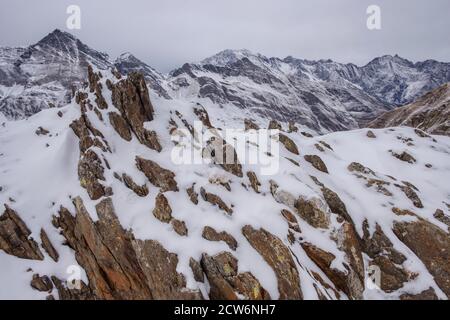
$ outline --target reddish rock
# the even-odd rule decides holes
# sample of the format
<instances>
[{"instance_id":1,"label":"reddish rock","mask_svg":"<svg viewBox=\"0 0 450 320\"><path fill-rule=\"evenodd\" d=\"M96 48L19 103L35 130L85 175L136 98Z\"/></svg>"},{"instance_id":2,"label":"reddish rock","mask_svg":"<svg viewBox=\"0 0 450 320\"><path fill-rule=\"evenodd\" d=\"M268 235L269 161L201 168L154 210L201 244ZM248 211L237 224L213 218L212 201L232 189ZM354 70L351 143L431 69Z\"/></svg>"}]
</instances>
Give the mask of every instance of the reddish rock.
<instances>
[{"instance_id":1,"label":"reddish rock","mask_svg":"<svg viewBox=\"0 0 450 320\"><path fill-rule=\"evenodd\" d=\"M144 159L137 156L136 159L136 165L138 169L144 173L151 183L157 187L161 188L161 192L172 191L178 191L177 183L175 179L175 175L172 171L165 169L161 167L155 162L151 160Z\"/></svg>"}]
</instances>

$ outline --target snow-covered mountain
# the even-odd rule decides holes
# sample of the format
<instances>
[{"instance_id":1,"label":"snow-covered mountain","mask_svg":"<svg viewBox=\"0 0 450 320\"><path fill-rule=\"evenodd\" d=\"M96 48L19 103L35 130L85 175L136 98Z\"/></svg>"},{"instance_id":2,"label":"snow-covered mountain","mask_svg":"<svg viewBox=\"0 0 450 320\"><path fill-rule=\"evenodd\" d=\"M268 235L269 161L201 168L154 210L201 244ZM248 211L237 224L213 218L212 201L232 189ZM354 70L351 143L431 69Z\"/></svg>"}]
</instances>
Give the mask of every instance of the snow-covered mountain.
<instances>
[{"instance_id":1,"label":"snow-covered mountain","mask_svg":"<svg viewBox=\"0 0 450 320\"><path fill-rule=\"evenodd\" d=\"M226 128L242 128L241 134L256 134L257 124L225 117L220 107L207 110L197 103L175 98L171 100L149 94L143 75L132 72L127 78L110 72L89 69L87 84L78 90L69 104L61 108L44 110L25 120L0 122L0 203L6 207L0 214L0 283L9 290L0 290L0 298L80 299L447 299L450 295L450 189L450 137L430 136L411 128L361 129L312 137L291 125L289 129L272 120L270 127L282 129L268 137L273 144L279 141L279 152L266 152L263 143L244 143L244 149L233 148L235 138L226 136ZM199 150L201 162L179 163L173 155L190 154ZM262 170L272 161L278 162L278 169L265 176ZM258 163L249 162L245 156L257 152L261 157ZM232 162L219 162L219 154L230 152ZM75 275L82 276L77 288L72 281ZM261 73L253 76L260 82Z\"/></svg>"},{"instance_id":2,"label":"snow-covered mountain","mask_svg":"<svg viewBox=\"0 0 450 320\"><path fill-rule=\"evenodd\" d=\"M414 102L410 104L395 109L389 112L383 114L369 124L368 126L374 128L379 128L397 126L408 126L421 129L432 134L446 135L450 137L450 83L448 83L426 94Z\"/></svg>"},{"instance_id":3,"label":"snow-covered mountain","mask_svg":"<svg viewBox=\"0 0 450 320\"><path fill-rule=\"evenodd\" d=\"M133 71L143 72L152 93L168 99L172 98L201 103L207 108L221 109L236 116L249 117L260 123L273 118L283 122L291 121L305 126L314 132L321 133L357 128L371 120L381 113L410 102L426 92L450 80L450 64L430 60L423 62L414 63L396 56L385 56L375 59L365 66L359 67L353 64L341 64L330 60L310 61L288 57L284 59L270 58L244 50L226 50L197 63L188 63L165 76L129 53L122 55L113 62L104 54L91 49L67 33L56 30L38 43L27 48L0 48L0 110L10 119L23 118L49 106L62 106L70 99L72 83L78 88L85 74L86 61L100 69L117 68L123 75Z\"/></svg>"}]
</instances>

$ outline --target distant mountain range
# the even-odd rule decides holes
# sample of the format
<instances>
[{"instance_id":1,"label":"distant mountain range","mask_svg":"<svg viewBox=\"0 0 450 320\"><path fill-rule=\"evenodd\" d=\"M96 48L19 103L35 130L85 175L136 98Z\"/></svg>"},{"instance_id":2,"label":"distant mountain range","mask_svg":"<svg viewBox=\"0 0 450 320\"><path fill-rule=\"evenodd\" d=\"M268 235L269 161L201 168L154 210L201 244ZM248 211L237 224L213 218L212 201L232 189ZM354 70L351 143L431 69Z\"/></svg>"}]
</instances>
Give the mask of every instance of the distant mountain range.
<instances>
[{"instance_id":1,"label":"distant mountain range","mask_svg":"<svg viewBox=\"0 0 450 320\"><path fill-rule=\"evenodd\" d=\"M414 63L398 56L385 56L376 58L363 67L326 60L312 61L288 57L284 59L270 58L244 50L226 50L197 63L188 63L166 75L162 74L129 53L123 54L114 61L106 54L88 47L69 33L55 30L37 43L26 48L0 48L0 110L9 120L27 117L47 107L64 105L70 101L74 89L78 87L85 78L88 63L99 69L115 68L125 75L132 71L139 71L143 73L152 93L164 99L179 99L222 107L229 105L242 109L257 118L292 121L305 126L318 133L353 129L365 124L380 114L413 101L428 91L450 81L450 63L431 60Z\"/></svg>"}]
</instances>

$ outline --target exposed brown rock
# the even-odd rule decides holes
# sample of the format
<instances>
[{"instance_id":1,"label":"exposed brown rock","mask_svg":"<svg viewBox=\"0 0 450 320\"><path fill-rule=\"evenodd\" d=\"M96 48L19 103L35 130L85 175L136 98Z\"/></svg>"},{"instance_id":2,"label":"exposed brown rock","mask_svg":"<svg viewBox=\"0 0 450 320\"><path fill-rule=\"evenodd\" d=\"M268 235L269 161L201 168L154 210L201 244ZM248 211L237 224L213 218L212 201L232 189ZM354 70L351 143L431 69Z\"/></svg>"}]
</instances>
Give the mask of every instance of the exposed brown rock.
<instances>
[{"instance_id":1,"label":"exposed brown rock","mask_svg":"<svg viewBox=\"0 0 450 320\"><path fill-rule=\"evenodd\" d=\"M233 213L233 210L226 205L220 197L214 194L206 192L206 190L202 187L200 191L200 193L204 201L210 202L211 204L216 205L222 210L226 212L229 216L230 215Z\"/></svg>"},{"instance_id":2,"label":"exposed brown rock","mask_svg":"<svg viewBox=\"0 0 450 320\"><path fill-rule=\"evenodd\" d=\"M299 151L297 146L293 140L292 140L287 136L281 133L279 135L279 141L284 145L287 150L296 155L299 155Z\"/></svg>"},{"instance_id":3,"label":"exposed brown rock","mask_svg":"<svg viewBox=\"0 0 450 320\"><path fill-rule=\"evenodd\" d=\"M350 172L355 172L363 173L369 175L374 175L375 177L375 172L369 168L364 166L361 164L356 162L352 162L347 168Z\"/></svg>"},{"instance_id":4,"label":"exposed brown rock","mask_svg":"<svg viewBox=\"0 0 450 320\"><path fill-rule=\"evenodd\" d=\"M155 207L153 211L153 215L159 220L163 222L168 223L172 220L172 210L170 206L166 197L161 193L160 193L156 196L155 201Z\"/></svg>"},{"instance_id":5,"label":"exposed brown rock","mask_svg":"<svg viewBox=\"0 0 450 320\"><path fill-rule=\"evenodd\" d=\"M297 201L295 205L298 213L300 217L301 217L306 221L312 226L316 228L328 228L330 224L330 217L329 213L324 211L324 207L323 204L319 198L305 199L301 197Z\"/></svg>"},{"instance_id":6,"label":"exposed brown rock","mask_svg":"<svg viewBox=\"0 0 450 320\"><path fill-rule=\"evenodd\" d=\"M187 236L188 234L188 230L186 226L184 221L181 221L176 219L172 219L171 222L175 232L181 236Z\"/></svg>"},{"instance_id":7,"label":"exposed brown rock","mask_svg":"<svg viewBox=\"0 0 450 320\"><path fill-rule=\"evenodd\" d=\"M316 143L315 145L316 149L320 151L321 152L325 152L325 150L320 144Z\"/></svg>"},{"instance_id":8,"label":"exposed brown rock","mask_svg":"<svg viewBox=\"0 0 450 320\"><path fill-rule=\"evenodd\" d=\"M264 259L271 267L274 271L277 277L279 293L282 300L289 299L296 300L304 298L300 287L300 278L296 266L289 250L283 243L282 241L264 229L256 230L248 225L242 228L243 234L252 246Z\"/></svg>"},{"instance_id":9,"label":"exposed brown rock","mask_svg":"<svg viewBox=\"0 0 450 320\"><path fill-rule=\"evenodd\" d=\"M134 133L139 141L141 143L154 150L159 152L162 148L158 140L155 132L144 129L144 122L153 120L153 116L154 110L150 100L147 87L143 75L139 73L131 72L127 78L121 80L112 86L112 101L115 107L120 111L123 118Z\"/></svg>"},{"instance_id":10,"label":"exposed brown rock","mask_svg":"<svg viewBox=\"0 0 450 320\"><path fill-rule=\"evenodd\" d=\"M415 207L419 208L423 208L423 205L420 199L417 194L410 186L404 185L395 184L395 186L402 190L407 197L411 200Z\"/></svg>"},{"instance_id":11,"label":"exposed brown rock","mask_svg":"<svg viewBox=\"0 0 450 320\"><path fill-rule=\"evenodd\" d=\"M204 283L204 275L203 270L199 262L192 258L190 258L189 263L190 266L194 276L194 279L198 282Z\"/></svg>"},{"instance_id":12,"label":"exposed brown rock","mask_svg":"<svg viewBox=\"0 0 450 320\"><path fill-rule=\"evenodd\" d=\"M205 226L202 233L202 237L207 240L212 241L224 241L232 250L236 250L238 244L234 237L224 231L218 232L213 228L209 226Z\"/></svg>"},{"instance_id":13,"label":"exposed brown rock","mask_svg":"<svg viewBox=\"0 0 450 320\"><path fill-rule=\"evenodd\" d=\"M49 239L47 234L44 229L41 229L40 236L42 244L42 246L48 255L56 262L58 262L59 256L58 252L56 250Z\"/></svg>"},{"instance_id":14,"label":"exposed brown rock","mask_svg":"<svg viewBox=\"0 0 450 320\"><path fill-rule=\"evenodd\" d=\"M288 127L288 132L298 132L298 127L296 127L295 123L291 121L288 123L289 129Z\"/></svg>"},{"instance_id":15,"label":"exposed brown rock","mask_svg":"<svg viewBox=\"0 0 450 320\"><path fill-rule=\"evenodd\" d=\"M0 250L2 250L6 253L20 258L34 260L43 260L44 257L37 244L30 236L31 232L23 221L16 212L5 204L5 211L0 217Z\"/></svg>"},{"instance_id":16,"label":"exposed brown rock","mask_svg":"<svg viewBox=\"0 0 450 320\"><path fill-rule=\"evenodd\" d=\"M49 277L47 276L39 276L39 274L34 274L30 284L33 289L43 292L48 292L52 290L53 288L53 284Z\"/></svg>"},{"instance_id":17,"label":"exposed brown rock","mask_svg":"<svg viewBox=\"0 0 450 320\"><path fill-rule=\"evenodd\" d=\"M258 280L249 272L242 273L238 273L238 269L237 260L229 252L224 252L212 257L206 254L202 254L201 264L210 285L210 298L214 300L238 300L236 293L242 294L245 298L253 300L269 300L270 296L264 288L263 289Z\"/></svg>"},{"instance_id":18,"label":"exposed brown rock","mask_svg":"<svg viewBox=\"0 0 450 320\"><path fill-rule=\"evenodd\" d=\"M301 132L302 135L306 137L311 138L313 137L313 135L307 132Z\"/></svg>"},{"instance_id":19,"label":"exposed brown rock","mask_svg":"<svg viewBox=\"0 0 450 320\"><path fill-rule=\"evenodd\" d=\"M93 200L96 200L107 194L104 186L98 180L105 180L104 175L104 169L101 161L97 154L92 150L87 150L85 153L81 154L80 159L78 165L78 174L81 186L86 189L90 198Z\"/></svg>"},{"instance_id":20,"label":"exposed brown rock","mask_svg":"<svg viewBox=\"0 0 450 320\"><path fill-rule=\"evenodd\" d=\"M147 196L149 192L149 191L146 185L144 184L141 186L137 185L132 178L128 175L124 173L123 172L122 177L123 181L125 185L126 186L137 194L138 196L143 197Z\"/></svg>"},{"instance_id":21,"label":"exposed brown rock","mask_svg":"<svg viewBox=\"0 0 450 320\"><path fill-rule=\"evenodd\" d=\"M89 281L89 289L92 293L91 297L98 299L194 299L202 298L198 292L185 289L185 278L176 271L178 260L176 255L168 252L158 242L151 240L135 240L132 234L122 228L116 216L110 198L104 199L96 207L99 220L93 223L80 198L75 198L74 203L77 215L73 216L66 208L61 208L59 217L54 218L54 225L60 228L70 247L74 250L77 261L85 270ZM66 298L73 298L71 292L67 292L54 281L55 285L60 293L66 294Z\"/></svg>"},{"instance_id":22,"label":"exposed brown rock","mask_svg":"<svg viewBox=\"0 0 450 320\"><path fill-rule=\"evenodd\" d=\"M324 172L324 173L328 173L328 170L325 164L319 156L315 155L305 155L304 158L307 162L311 163L312 166L318 170Z\"/></svg>"},{"instance_id":23,"label":"exposed brown rock","mask_svg":"<svg viewBox=\"0 0 450 320\"><path fill-rule=\"evenodd\" d=\"M444 214L443 210L439 209L437 209L434 214L433 216L438 220L443 223L447 225L449 228L450 230L450 216Z\"/></svg>"},{"instance_id":24,"label":"exposed brown rock","mask_svg":"<svg viewBox=\"0 0 450 320\"><path fill-rule=\"evenodd\" d=\"M430 287L430 288L418 294L403 294L400 296L400 300L438 300L438 298L436 294L434 289Z\"/></svg>"},{"instance_id":25,"label":"exposed brown rock","mask_svg":"<svg viewBox=\"0 0 450 320\"><path fill-rule=\"evenodd\" d=\"M112 126L116 131L123 139L127 141L131 141L132 138L130 129L128 124L124 118L119 114L115 112L109 112L108 114L109 120Z\"/></svg>"},{"instance_id":26,"label":"exposed brown rock","mask_svg":"<svg viewBox=\"0 0 450 320\"><path fill-rule=\"evenodd\" d=\"M197 107L194 107L194 113L199 119L206 128L213 128L213 127L210 121L209 116L207 112L204 107L198 104L197 103Z\"/></svg>"},{"instance_id":27,"label":"exposed brown rock","mask_svg":"<svg viewBox=\"0 0 450 320\"><path fill-rule=\"evenodd\" d=\"M186 189L188 195L191 201L192 202L197 205L198 203L198 194L195 190L194 185L195 187L195 182L190 188Z\"/></svg>"},{"instance_id":28,"label":"exposed brown rock","mask_svg":"<svg viewBox=\"0 0 450 320\"><path fill-rule=\"evenodd\" d=\"M293 231L299 232L301 231L296 218L289 210L284 209L280 211L282 215L288 223L290 229L295 230Z\"/></svg>"},{"instance_id":29,"label":"exposed brown rock","mask_svg":"<svg viewBox=\"0 0 450 320\"><path fill-rule=\"evenodd\" d=\"M247 177L249 178L252 189L257 193L260 193L259 188L261 185L261 184L258 179L256 175L253 171L248 171L247 173Z\"/></svg>"},{"instance_id":30,"label":"exposed brown rock","mask_svg":"<svg viewBox=\"0 0 450 320\"><path fill-rule=\"evenodd\" d=\"M327 143L325 141L321 140L320 139L319 143L324 146L328 149L332 151L333 151L332 147Z\"/></svg>"},{"instance_id":31,"label":"exposed brown rock","mask_svg":"<svg viewBox=\"0 0 450 320\"><path fill-rule=\"evenodd\" d=\"M270 130L278 130L282 131L282 127L280 123L279 122L275 120L271 120L269 123L268 128Z\"/></svg>"},{"instance_id":32,"label":"exposed brown rock","mask_svg":"<svg viewBox=\"0 0 450 320\"><path fill-rule=\"evenodd\" d=\"M448 234L436 226L425 220L418 218L418 220L413 222L394 222L393 230L396 236L417 255L434 277L437 284L448 297L450 297L450 238Z\"/></svg>"},{"instance_id":33,"label":"exposed brown rock","mask_svg":"<svg viewBox=\"0 0 450 320\"><path fill-rule=\"evenodd\" d=\"M370 138L376 138L376 135L372 132L374 131L368 130L366 134L367 137Z\"/></svg>"},{"instance_id":34,"label":"exposed brown rock","mask_svg":"<svg viewBox=\"0 0 450 320\"><path fill-rule=\"evenodd\" d=\"M93 300L98 299L92 292L91 290L84 282L80 281L80 289L73 288L73 289L68 288L63 282L55 276L52 276L51 279L57 290L59 295L59 300ZM51 296L47 297L47 300L54 300L54 298L51 294Z\"/></svg>"},{"instance_id":35,"label":"exposed brown rock","mask_svg":"<svg viewBox=\"0 0 450 320\"><path fill-rule=\"evenodd\" d=\"M175 175L172 171L165 169L161 167L155 162L151 160L144 159L138 156L136 158L136 165L138 169L144 173L151 183L157 187L161 188L161 192L172 191L178 191L177 183L175 179Z\"/></svg>"},{"instance_id":36,"label":"exposed brown rock","mask_svg":"<svg viewBox=\"0 0 450 320\"><path fill-rule=\"evenodd\" d=\"M391 150L391 154L396 158L402 161L407 162L411 164L415 163L416 161L416 159L411 155L405 151L400 154L396 153Z\"/></svg>"},{"instance_id":37,"label":"exposed brown rock","mask_svg":"<svg viewBox=\"0 0 450 320\"><path fill-rule=\"evenodd\" d=\"M380 277L380 289L386 292L392 292L397 290L401 288L409 279L408 273L404 269L397 266L388 258L385 256L378 255L370 263L371 266L375 265L379 267L381 272Z\"/></svg>"},{"instance_id":38,"label":"exposed brown rock","mask_svg":"<svg viewBox=\"0 0 450 320\"><path fill-rule=\"evenodd\" d=\"M226 171L230 173L239 177L243 177L242 166L239 161L236 151L233 146L229 144L224 140L216 136L207 141L207 145L202 152L203 157L211 159L213 163L214 163L220 166Z\"/></svg>"},{"instance_id":39,"label":"exposed brown rock","mask_svg":"<svg viewBox=\"0 0 450 320\"><path fill-rule=\"evenodd\" d=\"M338 215L343 218L348 222L349 222L353 224L353 221L351 217L348 213L348 212L344 203L340 198L337 193L336 193L330 189L324 186L321 189L321 190L323 194L324 198L330 209L333 213Z\"/></svg>"},{"instance_id":40,"label":"exposed brown rock","mask_svg":"<svg viewBox=\"0 0 450 320\"><path fill-rule=\"evenodd\" d=\"M260 129L258 125L253 122L253 121L249 119L245 119L244 122L245 127L245 131L254 130L258 130Z\"/></svg>"}]
</instances>

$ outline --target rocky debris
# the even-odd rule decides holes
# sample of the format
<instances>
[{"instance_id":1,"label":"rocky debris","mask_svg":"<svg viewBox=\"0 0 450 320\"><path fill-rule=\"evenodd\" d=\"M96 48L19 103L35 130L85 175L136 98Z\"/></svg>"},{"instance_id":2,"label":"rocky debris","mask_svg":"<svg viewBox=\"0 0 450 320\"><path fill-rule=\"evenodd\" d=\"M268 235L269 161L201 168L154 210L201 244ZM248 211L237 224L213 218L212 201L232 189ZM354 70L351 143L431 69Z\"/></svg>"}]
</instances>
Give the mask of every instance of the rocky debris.
<instances>
[{"instance_id":1,"label":"rocky debris","mask_svg":"<svg viewBox=\"0 0 450 320\"><path fill-rule=\"evenodd\" d=\"M53 288L53 284L49 277L47 276L41 276L38 274L34 274L33 276L30 284L33 289L43 292L50 292Z\"/></svg>"},{"instance_id":2,"label":"rocky debris","mask_svg":"<svg viewBox=\"0 0 450 320\"><path fill-rule=\"evenodd\" d=\"M313 135L307 132L301 132L302 135L306 137L311 138L313 137Z\"/></svg>"},{"instance_id":3,"label":"rocky debris","mask_svg":"<svg viewBox=\"0 0 450 320\"><path fill-rule=\"evenodd\" d=\"M395 184L395 186L402 190L406 196L410 199L415 207L419 208L423 208L423 205L420 199L415 191L411 187L407 185L403 185Z\"/></svg>"},{"instance_id":4,"label":"rocky debris","mask_svg":"<svg viewBox=\"0 0 450 320\"><path fill-rule=\"evenodd\" d=\"M364 220L363 227L364 235L361 242L363 247L363 250L372 260L369 265L376 265L380 270L380 288L386 292L393 292L403 287L404 283L410 280L411 276L401 265L406 261L406 257L395 249L392 243L384 233L381 227L377 224L372 235L370 235L368 222Z\"/></svg>"},{"instance_id":5,"label":"rocky debris","mask_svg":"<svg viewBox=\"0 0 450 320\"><path fill-rule=\"evenodd\" d=\"M434 289L430 287L429 289L425 290L418 294L403 294L400 296L400 300L438 300L438 298L436 294Z\"/></svg>"},{"instance_id":6,"label":"rocky debris","mask_svg":"<svg viewBox=\"0 0 450 320\"><path fill-rule=\"evenodd\" d=\"M407 163L414 164L416 161L416 159L411 155L405 151L400 154L397 153L390 150L391 154L396 158L402 161L409 162Z\"/></svg>"},{"instance_id":7,"label":"rocky debris","mask_svg":"<svg viewBox=\"0 0 450 320\"><path fill-rule=\"evenodd\" d=\"M233 214L233 210L226 205L220 197L214 194L208 192L202 187L200 190L200 195L202 196L203 200L209 202L213 205L217 205L220 209L224 211L229 215Z\"/></svg>"},{"instance_id":8,"label":"rocky debris","mask_svg":"<svg viewBox=\"0 0 450 320\"><path fill-rule=\"evenodd\" d=\"M161 167L155 162L151 160L144 159L138 156L136 158L136 165L138 169L144 173L151 183L157 187L161 188L161 192L172 191L177 191L179 190L175 179L175 175L172 171L165 169Z\"/></svg>"},{"instance_id":9,"label":"rocky debris","mask_svg":"<svg viewBox=\"0 0 450 320\"><path fill-rule=\"evenodd\" d=\"M89 196L92 200L96 200L103 196L107 195L106 188L98 181L100 180L104 181L104 169L101 161L97 154L92 150L90 149L80 155L80 159L78 165L78 173L80 184L83 188L85 188Z\"/></svg>"},{"instance_id":10,"label":"rocky debris","mask_svg":"<svg viewBox=\"0 0 450 320\"><path fill-rule=\"evenodd\" d=\"M297 146L293 140L292 140L287 136L281 133L279 135L279 141L284 145L287 150L296 155L299 155L299 151Z\"/></svg>"},{"instance_id":11,"label":"rocky debris","mask_svg":"<svg viewBox=\"0 0 450 320\"><path fill-rule=\"evenodd\" d=\"M282 215L288 223L290 229L296 232L301 232L298 222L295 216L288 210L284 209L280 211Z\"/></svg>"},{"instance_id":12,"label":"rocky debris","mask_svg":"<svg viewBox=\"0 0 450 320\"><path fill-rule=\"evenodd\" d=\"M289 133L294 132L298 132L298 128L295 124L294 122L290 121L288 124L288 131Z\"/></svg>"},{"instance_id":13,"label":"rocky debris","mask_svg":"<svg viewBox=\"0 0 450 320\"><path fill-rule=\"evenodd\" d=\"M450 238L447 233L429 222L416 216L418 220L411 222L405 222L395 221L393 228L395 235L418 256L433 276L437 284L448 297L450 297Z\"/></svg>"},{"instance_id":14,"label":"rocky debris","mask_svg":"<svg viewBox=\"0 0 450 320\"><path fill-rule=\"evenodd\" d=\"M199 300L203 298L200 292L191 290L186 288L186 281L184 276L177 272L178 258L176 254L168 252L159 242L152 240L133 240L133 246L140 265L147 279L146 282L151 292L153 300Z\"/></svg>"},{"instance_id":15,"label":"rocky debris","mask_svg":"<svg viewBox=\"0 0 450 320\"><path fill-rule=\"evenodd\" d=\"M207 240L212 241L222 241L226 243L230 248L231 249L235 251L238 245L238 244L234 237L230 235L230 234L224 231L218 232L213 228L209 226L205 226L202 233L202 237Z\"/></svg>"},{"instance_id":16,"label":"rocky debris","mask_svg":"<svg viewBox=\"0 0 450 320\"><path fill-rule=\"evenodd\" d=\"M154 109L151 103L147 87L143 75L135 72L131 72L126 79L123 79L112 85L112 101L115 107L120 111L121 115L136 136L139 142L154 150L160 152L162 148L157 137L156 132L147 130L144 126L144 122L151 121L153 120Z\"/></svg>"},{"instance_id":17,"label":"rocky debris","mask_svg":"<svg viewBox=\"0 0 450 320\"><path fill-rule=\"evenodd\" d=\"M40 250L38 245L30 236L31 232L23 221L15 211L5 204L5 211L0 217L0 250L2 250L6 253L20 258L34 260L43 260L44 256Z\"/></svg>"},{"instance_id":18,"label":"rocky debris","mask_svg":"<svg viewBox=\"0 0 450 320\"><path fill-rule=\"evenodd\" d=\"M224 140L217 136L215 136L208 140L205 148L203 149L202 154L204 158L208 158L212 160L212 162L222 167L226 171L238 177L243 177L242 166L239 161L236 151L233 146L229 144Z\"/></svg>"},{"instance_id":19,"label":"rocky debris","mask_svg":"<svg viewBox=\"0 0 450 320\"><path fill-rule=\"evenodd\" d=\"M55 287L58 292L59 298L61 300L77 300L75 301L84 300L95 300L99 298L94 295L89 287L82 281L80 281L80 289L74 288L68 288L65 283L55 276L52 276L51 279ZM47 297L47 300L54 300L54 297L51 295Z\"/></svg>"},{"instance_id":20,"label":"rocky debris","mask_svg":"<svg viewBox=\"0 0 450 320\"><path fill-rule=\"evenodd\" d=\"M317 143L313 146L317 147L315 148L321 152L325 152L325 149L319 144Z\"/></svg>"},{"instance_id":21,"label":"rocky debris","mask_svg":"<svg viewBox=\"0 0 450 320\"><path fill-rule=\"evenodd\" d=\"M419 137L426 138L430 138L432 137L423 131L419 129L415 128L414 131Z\"/></svg>"},{"instance_id":22,"label":"rocky debris","mask_svg":"<svg viewBox=\"0 0 450 320\"><path fill-rule=\"evenodd\" d=\"M231 191L231 187L230 184L231 180L227 177L222 175L213 175L208 179L209 183L219 185L223 187L228 191Z\"/></svg>"},{"instance_id":23,"label":"rocky debris","mask_svg":"<svg viewBox=\"0 0 450 320\"><path fill-rule=\"evenodd\" d=\"M90 147L95 146L99 148L103 151L109 151L106 141L102 140L103 136L100 131L93 127L88 118L84 114L78 119L73 121L70 126L73 131L79 139L79 148L81 154L87 151ZM91 135L92 132L93 138Z\"/></svg>"},{"instance_id":24,"label":"rocky debris","mask_svg":"<svg viewBox=\"0 0 450 320\"><path fill-rule=\"evenodd\" d=\"M122 179L126 187L130 189L135 192L138 196L143 197L147 196L149 192L149 191L146 185L144 184L141 186L137 185L131 177L131 176L128 175L124 173L122 175Z\"/></svg>"},{"instance_id":25,"label":"rocky debris","mask_svg":"<svg viewBox=\"0 0 450 320\"><path fill-rule=\"evenodd\" d=\"M369 168L364 166L361 164L356 162L352 162L347 168L350 172L355 172L363 173L369 175L374 175L375 177L375 172Z\"/></svg>"},{"instance_id":26,"label":"rocky debris","mask_svg":"<svg viewBox=\"0 0 450 320\"><path fill-rule=\"evenodd\" d=\"M198 103L196 108L195 106L193 110L194 113L199 119L205 127L209 129L213 127L210 121L209 116L207 112L204 107L199 104Z\"/></svg>"},{"instance_id":27,"label":"rocky debris","mask_svg":"<svg viewBox=\"0 0 450 320\"><path fill-rule=\"evenodd\" d=\"M40 235L42 246L46 253L56 262L58 262L59 258L59 254L58 253L52 244L47 234L43 228L42 228L40 232Z\"/></svg>"},{"instance_id":28,"label":"rocky debris","mask_svg":"<svg viewBox=\"0 0 450 320\"><path fill-rule=\"evenodd\" d=\"M298 167L300 166L299 162L297 162L297 161L287 157L284 157L293 164Z\"/></svg>"},{"instance_id":29,"label":"rocky debris","mask_svg":"<svg viewBox=\"0 0 450 320\"><path fill-rule=\"evenodd\" d=\"M199 292L186 289L184 277L176 271L178 260L176 255L165 250L158 242L151 240L144 241L135 239L131 232L123 230L117 218L110 198L103 199L96 207L98 221L94 222L85 208L81 199L77 197L73 200L76 211L75 217L66 208L60 208L59 217L54 217L53 224L61 229L61 233L66 239L69 246L74 250L77 261L85 270L89 281L89 289L92 293L91 298L100 299L198 299L202 297ZM73 297L64 287L54 282L62 299Z\"/></svg>"},{"instance_id":30,"label":"rocky debris","mask_svg":"<svg viewBox=\"0 0 450 320\"><path fill-rule=\"evenodd\" d=\"M330 225L330 215L327 211L326 205L318 198L305 199L300 196L296 202L295 206L300 217L306 221L312 226L316 228L320 228L327 229Z\"/></svg>"},{"instance_id":31,"label":"rocky debris","mask_svg":"<svg viewBox=\"0 0 450 320\"><path fill-rule=\"evenodd\" d=\"M155 201L155 207L153 211L153 215L159 220L165 223L169 223L172 219L172 210L170 206L166 197L161 193L160 193L156 196Z\"/></svg>"},{"instance_id":32,"label":"rocky debris","mask_svg":"<svg viewBox=\"0 0 450 320\"><path fill-rule=\"evenodd\" d=\"M130 128L127 122L121 115L116 112L109 112L108 115L110 123L115 130L120 136L122 138L127 141L131 141L132 137Z\"/></svg>"},{"instance_id":33,"label":"rocky debris","mask_svg":"<svg viewBox=\"0 0 450 320\"><path fill-rule=\"evenodd\" d=\"M108 107L107 103L102 94L102 86L100 82L99 81L102 77L102 76L101 72L95 73L91 65L88 65L88 76L89 88L90 92L94 93L96 97L95 101L97 105L100 109L107 109Z\"/></svg>"},{"instance_id":34,"label":"rocky debris","mask_svg":"<svg viewBox=\"0 0 450 320\"><path fill-rule=\"evenodd\" d=\"M248 179L249 177L250 183L250 184L252 188L256 193L260 193L259 188L261 185L261 184L258 179L256 175L253 171L248 171L247 174Z\"/></svg>"},{"instance_id":35,"label":"rocky debris","mask_svg":"<svg viewBox=\"0 0 450 320\"><path fill-rule=\"evenodd\" d=\"M280 295L280 299L284 300L289 299L296 300L303 299L303 296L300 285L300 278L293 258L288 248L284 245L282 241L264 229L256 230L248 225L243 227L242 232L243 234L252 246L264 259L274 271L278 282L278 288Z\"/></svg>"},{"instance_id":36,"label":"rocky debris","mask_svg":"<svg viewBox=\"0 0 450 320\"><path fill-rule=\"evenodd\" d=\"M36 135L45 135L49 134L49 131L40 126L39 126L37 130L35 131Z\"/></svg>"},{"instance_id":37,"label":"rocky debris","mask_svg":"<svg viewBox=\"0 0 450 320\"><path fill-rule=\"evenodd\" d=\"M368 130L366 134L367 137L370 138L376 138L376 136L373 132L372 130Z\"/></svg>"},{"instance_id":38,"label":"rocky debris","mask_svg":"<svg viewBox=\"0 0 450 320\"><path fill-rule=\"evenodd\" d=\"M249 272L241 273L238 272L238 264L236 258L226 251L212 257L205 253L202 256L201 265L208 279L210 286L210 290L209 295L212 300L238 300L237 293L244 296L246 299L255 300L270 300L270 295L260 284L258 280Z\"/></svg>"},{"instance_id":39,"label":"rocky debris","mask_svg":"<svg viewBox=\"0 0 450 320\"><path fill-rule=\"evenodd\" d=\"M198 194L195 190L195 182L190 188L186 189L186 191L192 203L194 203L196 206L198 203Z\"/></svg>"},{"instance_id":40,"label":"rocky debris","mask_svg":"<svg viewBox=\"0 0 450 320\"><path fill-rule=\"evenodd\" d=\"M260 129L258 125L253 122L252 120L248 119L244 119L244 121L245 131L254 130L258 130Z\"/></svg>"},{"instance_id":41,"label":"rocky debris","mask_svg":"<svg viewBox=\"0 0 450 320\"><path fill-rule=\"evenodd\" d=\"M172 219L171 222L173 228L176 233L181 236L187 236L188 234L188 230L184 221L181 221L177 219Z\"/></svg>"},{"instance_id":42,"label":"rocky debris","mask_svg":"<svg viewBox=\"0 0 450 320\"><path fill-rule=\"evenodd\" d=\"M321 140L320 139L319 143L328 149L332 151L333 151L332 147L327 143L325 141Z\"/></svg>"},{"instance_id":43,"label":"rocky debris","mask_svg":"<svg viewBox=\"0 0 450 320\"><path fill-rule=\"evenodd\" d=\"M193 273L194 277L194 279L198 282L204 283L204 275L202 267L199 262L194 259L191 257L189 261L189 265Z\"/></svg>"},{"instance_id":44,"label":"rocky debris","mask_svg":"<svg viewBox=\"0 0 450 320\"><path fill-rule=\"evenodd\" d=\"M307 162L311 163L312 166L318 170L325 173L328 173L328 170L325 164L319 156L315 155L305 155L304 158Z\"/></svg>"},{"instance_id":45,"label":"rocky debris","mask_svg":"<svg viewBox=\"0 0 450 320\"><path fill-rule=\"evenodd\" d=\"M336 214L341 217L346 221L352 224L353 224L353 221L351 217L348 213L345 203L341 200L337 193L328 188L323 185L321 189L324 198L332 213Z\"/></svg>"},{"instance_id":46,"label":"rocky debris","mask_svg":"<svg viewBox=\"0 0 450 320\"><path fill-rule=\"evenodd\" d=\"M449 231L450 229L450 216L444 214L443 210L439 209L437 209L433 215L436 219L445 224L449 227Z\"/></svg>"},{"instance_id":47,"label":"rocky debris","mask_svg":"<svg viewBox=\"0 0 450 320\"><path fill-rule=\"evenodd\" d=\"M279 122L275 120L271 120L269 123L268 128L270 130L277 130L282 131L282 127L280 123Z\"/></svg>"}]
</instances>

